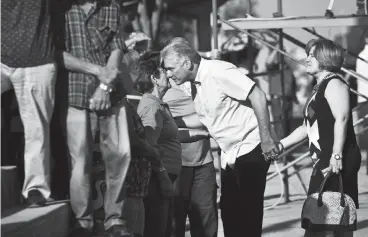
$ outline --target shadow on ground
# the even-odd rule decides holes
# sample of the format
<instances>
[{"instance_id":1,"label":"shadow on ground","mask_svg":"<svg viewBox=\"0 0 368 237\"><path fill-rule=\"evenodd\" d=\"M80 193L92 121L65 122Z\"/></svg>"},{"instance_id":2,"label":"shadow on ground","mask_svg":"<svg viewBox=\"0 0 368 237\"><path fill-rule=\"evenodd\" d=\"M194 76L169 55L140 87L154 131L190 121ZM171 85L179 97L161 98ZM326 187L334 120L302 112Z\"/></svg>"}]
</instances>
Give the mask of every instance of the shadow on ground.
<instances>
[{"instance_id":1,"label":"shadow on ground","mask_svg":"<svg viewBox=\"0 0 368 237\"><path fill-rule=\"evenodd\" d=\"M262 232L264 233L280 231L281 230L289 228L293 225L300 222L300 218L297 218L290 220L273 224L264 228Z\"/></svg>"}]
</instances>

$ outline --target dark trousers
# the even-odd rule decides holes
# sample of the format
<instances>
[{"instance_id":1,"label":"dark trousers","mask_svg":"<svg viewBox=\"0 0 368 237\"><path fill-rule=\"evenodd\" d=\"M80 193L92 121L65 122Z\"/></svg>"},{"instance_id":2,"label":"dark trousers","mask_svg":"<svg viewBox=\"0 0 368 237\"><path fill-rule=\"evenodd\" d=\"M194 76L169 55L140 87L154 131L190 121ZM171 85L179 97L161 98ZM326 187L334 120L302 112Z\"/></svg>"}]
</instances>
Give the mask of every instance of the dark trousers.
<instances>
[{"instance_id":1,"label":"dark trousers","mask_svg":"<svg viewBox=\"0 0 368 237\"><path fill-rule=\"evenodd\" d=\"M11 111L11 105L13 97L14 92L12 91L8 91L1 94L1 166L15 165L16 163L14 159L12 159L10 149L11 141L11 118L12 120Z\"/></svg>"},{"instance_id":2,"label":"dark trousers","mask_svg":"<svg viewBox=\"0 0 368 237\"><path fill-rule=\"evenodd\" d=\"M144 237L163 237L171 235L171 225L168 223L172 223L172 198L166 198L161 195L160 189L160 185L157 173L153 171L151 177L148 190L148 195L144 198L145 216L145 222ZM174 183L178 175L169 174L170 179Z\"/></svg>"},{"instance_id":3,"label":"dark trousers","mask_svg":"<svg viewBox=\"0 0 368 237\"><path fill-rule=\"evenodd\" d=\"M224 233L226 237L242 237L246 236L255 237L261 237L262 231L263 212L264 190L265 192L266 176L270 163L264 159L260 145L259 145L249 153L237 158L234 169L227 166L226 169L222 169L221 178L221 198L220 203L222 222L223 220Z\"/></svg>"},{"instance_id":4,"label":"dark trousers","mask_svg":"<svg viewBox=\"0 0 368 237\"><path fill-rule=\"evenodd\" d=\"M201 166L191 167L182 167L180 175L174 184L174 210L173 235L176 237L185 237L186 219L189 215L191 237L216 237L218 228L218 218L216 200L217 193L216 180L216 173L213 162Z\"/></svg>"},{"instance_id":5,"label":"dark trousers","mask_svg":"<svg viewBox=\"0 0 368 237\"><path fill-rule=\"evenodd\" d=\"M19 112L17 103L14 91L10 90L11 91L6 91L1 94L1 166L16 166L17 168L18 177L20 188L23 186L24 176L24 130L22 124L19 124L19 127L15 127L15 131L12 131L12 120L19 118Z\"/></svg>"}]
</instances>

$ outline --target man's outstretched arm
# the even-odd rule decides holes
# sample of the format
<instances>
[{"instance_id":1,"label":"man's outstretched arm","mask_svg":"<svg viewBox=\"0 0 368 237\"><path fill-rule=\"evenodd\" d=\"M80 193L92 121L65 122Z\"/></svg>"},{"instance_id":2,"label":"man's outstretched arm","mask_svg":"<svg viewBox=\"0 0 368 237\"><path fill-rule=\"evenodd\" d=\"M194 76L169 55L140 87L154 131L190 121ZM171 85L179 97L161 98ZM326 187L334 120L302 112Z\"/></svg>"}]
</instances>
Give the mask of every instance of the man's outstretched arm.
<instances>
[{"instance_id":1,"label":"man's outstretched arm","mask_svg":"<svg viewBox=\"0 0 368 237\"><path fill-rule=\"evenodd\" d=\"M276 151L278 150L276 142L272 137L272 128L271 128L269 112L267 106L267 100L265 94L258 86L254 85L254 86L248 96L249 101L250 101L258 122L259 129L261 141L261 146L264 153L270 152L274 149Z\"/></svg>"}]
</instances>

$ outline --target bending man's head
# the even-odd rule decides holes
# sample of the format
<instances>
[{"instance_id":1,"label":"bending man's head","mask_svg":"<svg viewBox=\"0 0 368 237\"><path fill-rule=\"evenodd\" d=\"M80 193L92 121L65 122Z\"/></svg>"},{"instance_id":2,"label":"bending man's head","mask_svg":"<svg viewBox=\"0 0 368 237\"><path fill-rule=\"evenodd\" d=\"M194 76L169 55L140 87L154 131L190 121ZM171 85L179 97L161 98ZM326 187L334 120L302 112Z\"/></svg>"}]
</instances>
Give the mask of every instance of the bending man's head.
<instances>
[{"instance_id":1,"label":"bending man's head","mask_svg":"<svg viewBox=\"0 0 368 237\"><path fill-rule=\"evenodd\" d=\"M176 37L169 41L165 47L161 51L161 65L165 70L168 78L172 79L175 83L179 85L187 81L194 80L197 72L196 68L197 68L200 62L201 58L197 51L193 49L189 43L186 39L180 37Z\"/></svg>"}]
</instances>

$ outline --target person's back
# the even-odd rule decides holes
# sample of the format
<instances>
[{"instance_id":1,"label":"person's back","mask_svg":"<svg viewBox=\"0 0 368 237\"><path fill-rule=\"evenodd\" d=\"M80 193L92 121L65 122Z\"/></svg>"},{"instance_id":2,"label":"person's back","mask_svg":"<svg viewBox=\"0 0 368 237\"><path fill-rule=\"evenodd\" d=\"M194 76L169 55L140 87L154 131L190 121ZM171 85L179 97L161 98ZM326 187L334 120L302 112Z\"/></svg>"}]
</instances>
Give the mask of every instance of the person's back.
<instances>
[{"instance_id":1,"label":"person's back","mask_svg":"<svg viewBox=\"0 0 368 237\"><path fill-rule=\"evenodd\" d=\"M190 218L191 236L212 237L217 235L218 220L217 219L216 192L216 172L214 166L209 137L191 142L181 142L182 154L182 168L179 176L174 185L174 227L173 232L175 236L184 236L187 216ZM192 116L196 113L193 102L190 94L185 93L181 87L171 81L171 88L165 94L163 101L167 103L174 118L179 119L188 116ZM200 123L199 118L195 116L198 120L196 123ZM205 129L203 126L201 129Z\"/></svg>"},{"instance_id":2,"label":"person's back","mask_svg":"<svg viewBox=\"0 0 368 237\"><path fill-rule=\"evenodd\" d=\"M256 115L250 103L246 101L247 95L252 89L254 83L251 79L245 80L238 69L233 64L218 60L210 60L202 59L196 79L199 83L196 86L198 91L194 100L198 114L202 122L208 129L213 137L219 145L222 150L228 156L234 157L238 154L243 154L248 152L255 148L260 142L259 130ZM227 165L224 161L222 164L223 168Z\"/></svg>"},{"instance_id":3,"label":"person's back","mask_svg":"<svg viewBox=\"0 0 368 237\"><path fill-rule=\"evenodd\" d=\"M365 60L357 59L356 64L356 72L362 75L367 78L368 78L368 35L365 40L365 45L364 49L360 52L359 57ZM358 105L353 111L353 116L355 116L355 120L360 119L368 113L368 101L364 98L358 95ZM368 154L368 133L366 132L358 135L357 137L363 160L367 160ZM361 79L357 79L357 91L363 95L368 96L368 81ZM358 124L355 129L356 133L363 131L368 124L368 122L364 122L366 123ZM367 175L368 173L368 165L367 167Z\"/></svg>"},{"instance_id":4,"label":"person's back","mask_svg":"<svg viewBox=\"0 0 368 237\"><path fill-rule=\"evenodd\" d=\"M197 166L206 164L213 161L213 157L210 148L210 140L206 139L194 142L188 143L181 143L182 151L182 166ZM190 96L185 93L182 89L174 83L171 83L172 88L168 90L162 100L169 105L170 111L173 117L178 117L190 115L195 113L193 102Z\"/></svg>"},{"instance_id":5,"label":"person's back","mask_svg":"<svg viewBox=\"0 0 368 237\"><path fill-rule=\"evenodd\" d=\"M365 61L358 59L356 63L356 72L366 77L367 79L368 75L368 62L367 64L368 58L368 38L367 36L366 43L364 49L360 52L359 57L365 60ZM357 79L357 91L362 94L366 96L368 96L368 82L361 79ZM359 103L367 101L364 98L359 96L358 99L358 101Z\"/></svg>"},{"instance_id":6,"label":"person's back","mask_svg":"<svg viewBox=\"0 0 368 237\"><path fill-rule=\"evenodd\" d=\"M142 120L145 127L149 126L160 131L159 136L157 140L157 144L161 153L164 166L170 175L171 174L178 175L180 171L181 165L181 146L179 140L179 136L176 125L171 116L165 108L163 102L151 95L144 94L138 106L137 111Z\"/></svg>"},{"instance_id":7,"label":"person's back","mask_svg":"<svg viewBox=\"0 0 368 237\"><path fill-rule=\"evenodd\" d=\"M54 60L54 52L55 50L53 42L54 38L52 26L52 5L49 0L2 0L1 5L1 62L10 67L21 67L21 68L41 65L49 63Z\"/></svg>"}]
</instances>

